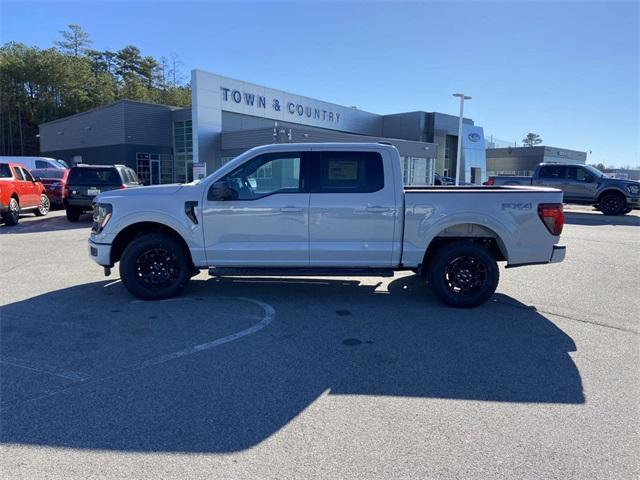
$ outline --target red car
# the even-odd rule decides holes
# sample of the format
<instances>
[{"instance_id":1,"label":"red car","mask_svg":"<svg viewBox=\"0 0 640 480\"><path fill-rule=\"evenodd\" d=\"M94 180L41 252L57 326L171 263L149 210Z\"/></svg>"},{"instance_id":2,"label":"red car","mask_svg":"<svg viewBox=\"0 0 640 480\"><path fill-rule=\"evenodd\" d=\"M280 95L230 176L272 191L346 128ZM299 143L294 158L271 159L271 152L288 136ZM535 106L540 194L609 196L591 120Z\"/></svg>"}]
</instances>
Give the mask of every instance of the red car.
<instances>
[{"instance_id":1,"label":"red car","mask_svg":"<svg viewBox=\"0 0 640 480\"><path fill-rule=\"evenodd\" d=\"M33 177L27 168L17 163L0 163L0 213L6 225L17 225L20 213L26 211L32 211L37 216L44 216L49 212L50 206L49 200L45 192L45 188L39 180Z\"/></svg>"},{"instance_id":2,"label":"red car","mask_svg":"<svg viewBox=\"0 0 640 480\"><path fill-rule=\"evenodd\" d=\"M67 181L69 173L69 169L49 168L44 169L35 169L30 171L35 178L39 178L42 184L44 185L46 193L52 205L60 206L64 206L64 200L68 197L69 193L67 186Z\"/></svg>"}]
</instances>

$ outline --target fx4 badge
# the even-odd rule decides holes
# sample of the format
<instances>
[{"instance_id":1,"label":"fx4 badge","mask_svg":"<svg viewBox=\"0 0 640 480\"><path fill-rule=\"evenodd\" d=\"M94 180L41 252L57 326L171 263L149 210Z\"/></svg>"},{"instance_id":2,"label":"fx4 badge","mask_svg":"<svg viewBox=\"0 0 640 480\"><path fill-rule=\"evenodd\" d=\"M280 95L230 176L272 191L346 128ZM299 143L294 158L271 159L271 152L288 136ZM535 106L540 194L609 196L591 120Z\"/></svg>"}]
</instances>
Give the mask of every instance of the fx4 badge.
<instances>
[{"instance_id":1,"label":"fx4 badge","mask_svg":"<svg viewBox=\"0 0 640 480\"><path fill-rule=\"evenodd\" d=\"M532 204L530 203L503 203L502 206L502 210L528 210L532 209Z\"/></svg>"}]
</instances>

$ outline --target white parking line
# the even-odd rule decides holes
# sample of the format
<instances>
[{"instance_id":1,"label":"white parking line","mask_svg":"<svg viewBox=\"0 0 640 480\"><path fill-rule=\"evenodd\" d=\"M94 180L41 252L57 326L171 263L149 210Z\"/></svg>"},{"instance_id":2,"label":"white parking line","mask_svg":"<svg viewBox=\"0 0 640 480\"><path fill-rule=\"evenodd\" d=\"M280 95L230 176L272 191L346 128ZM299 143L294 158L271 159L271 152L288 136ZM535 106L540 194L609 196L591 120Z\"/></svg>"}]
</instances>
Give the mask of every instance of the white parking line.
<instances>
[{"instance_id":1,"label":"white parking line","mask_svg":"<svg viewBox=\"0 0 640 480\"><path fill-rule=\"evenodd\" d=\"M0 360L0 363L26 369L40 373L59 377L75 381L83 381L89 379L90 376L81 372L67 370L48 365L40 365L21 359L10 357L5 357Z\"/></svg>"},{"instance_id":2,"label":"white parking line","mask_svg":"<svg viewBox=\"0 0 640 480\"><path fill-rule=\"evenodd\" d=\"M114 373L97 377L89 377L82 373L67 371L50 367L36 366L42 373L49 373L59 376L68 375L64 377L75 381L61 389L28 399L7 404L0 411L5 410L15 405L51 397L73 388L107 380L152 366L158 365L217 347L260 331L272 322L275 317L275 309L267 303L247 297L229 297L259 305L265 313L258 322L247 329L204 343L192 346L179 351L163 355L143 362L127 369ZM21 361L23 368L31 368L26 362ZM193 299L188 296L181 299ZM245 319L253 316L246 316ZM8 359L8 363L13 359ZM47 367L50 371L46 372Z\"/></svg>"}]
</instances>

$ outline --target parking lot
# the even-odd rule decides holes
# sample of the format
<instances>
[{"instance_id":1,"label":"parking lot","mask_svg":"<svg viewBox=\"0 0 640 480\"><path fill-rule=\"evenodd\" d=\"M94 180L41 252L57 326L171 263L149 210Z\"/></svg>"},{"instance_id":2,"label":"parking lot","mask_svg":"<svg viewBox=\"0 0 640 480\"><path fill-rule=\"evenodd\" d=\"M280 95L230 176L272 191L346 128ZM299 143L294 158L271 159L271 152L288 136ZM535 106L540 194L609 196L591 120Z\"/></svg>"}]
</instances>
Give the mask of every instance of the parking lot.
<instances>
[{"instance_id":1,"label":"parking lot","mask_svg":"<svg viewBox=\"0 0 640 480\"><path fill-rule=\"evenodd\" d=\"M117 268L109 278L86 256L89 217L73 225L58 211L44 218L24 216L17 227L0 226L2 295L0 353L1 460L4 478L310 478L618 478L638 478L640 419L640 288L640 216L607 217L584 208L569 213L562 240L567 246L567 260L559 264L501 271L501 283L493 300L477 309L459 310L441 306L420 278L406 273L390 278L211 278L203 271L180 298L146 303L132 297L118 281Z\"/></svg>"}]
</instances>

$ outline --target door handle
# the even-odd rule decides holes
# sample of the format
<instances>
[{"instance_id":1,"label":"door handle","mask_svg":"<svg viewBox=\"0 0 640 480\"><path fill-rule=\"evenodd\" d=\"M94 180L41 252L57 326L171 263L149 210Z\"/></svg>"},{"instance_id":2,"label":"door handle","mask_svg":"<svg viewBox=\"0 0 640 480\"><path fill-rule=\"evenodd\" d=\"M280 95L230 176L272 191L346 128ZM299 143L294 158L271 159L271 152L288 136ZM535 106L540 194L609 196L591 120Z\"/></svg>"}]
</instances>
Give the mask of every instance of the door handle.
<instances>
[{"instance_id":1,"label":"door handle","mask_svg":"<svg viewBox=\"0 0 640 480\"><path fill-rule=\"evenodd\" d=\"M378 213L386 212L390 210L390 208L379 206L370 206L372 207L367 207L366 210L367 212Z\"/></svg>"},{"instance_id":2,"label":"door handle","mask_svg":"<svg viewBox=\"0 0 640 480\"><path fill-rule=\"evenodd\" d=\"M299 213L303 211L303 209L299 207L288 206L286 207L282 207L280 210L281 212L286 213Z\"/></svg>"}]
</instances>

